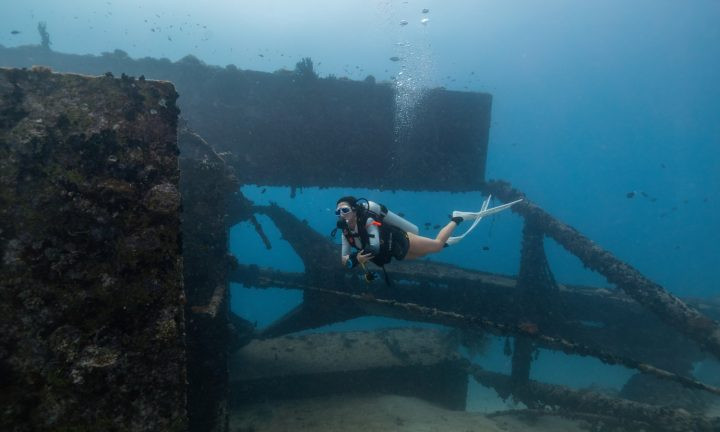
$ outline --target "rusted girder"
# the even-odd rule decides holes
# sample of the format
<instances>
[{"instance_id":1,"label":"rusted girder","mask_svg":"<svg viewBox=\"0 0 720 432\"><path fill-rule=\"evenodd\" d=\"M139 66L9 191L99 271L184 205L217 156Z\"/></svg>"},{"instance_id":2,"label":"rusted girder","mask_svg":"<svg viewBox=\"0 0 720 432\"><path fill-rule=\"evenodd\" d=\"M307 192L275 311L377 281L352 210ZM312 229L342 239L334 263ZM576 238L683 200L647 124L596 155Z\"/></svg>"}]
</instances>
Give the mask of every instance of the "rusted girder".
<instances>
[{"instance_id":1,"label":"rusted girder","mask_svg":"<svg viewBox=\"0 0 720 432\"><path fill-rule=\"evenodd\" d=\"M695 344L668 328L633 302L612 296L599 290L565 287L559 293L560 302L581 310L590 309L599 310L606 314L604 318L592 317L598 322L587 326L575 320L558 321L552 326L536 326L543 333L591 346L602 347L605 351L651 363L676 372L687 373L692 363L703 358ZM502 285L473 288L460 287L451 289L422 284L409 287L397 287L391 292L374 291L359 277L348 275L341 291L366 296L390 296L401 302L419 304L429 308L458 311L463 314L482 316L497 322L519 323L531 327L537 324L523 320L525 316L513 300L520 295L516 287L505 285L513 279L502 280ZM364 315L373 314L402 319L411 319L393 310L355 310L354 315L348 316L346 307L341 309L338 305L306 295L304 303L265 330L264 336L277 336L333 323ZM288 273L251 266L242 266L230 275L231 281L259 288L279 288L303 290L307 293L312 286L304 283L304 276L300 273ZM303 311L313 311L312 320L306 319ZM605 325L603 321L618 321L619 326ZM461 308L456 306L465 301L468 306ZM540 347L553 348L536 341Z\"/></svg>"},{"instance_id":2,"label":"rusted girder","mask_svg":"<svg viewBox=\"0 0 720 432\"><path fill-rule=\"evenodd\" d=\"M276 204L254 207L254 211L269 216L281 231L283 239L289 242L304 264L305 270L304 276L305 282L321 285L330 284L337 282L337 273L331 270L340 268L340 258L335 247L322 235L313 229L306 223L298 219L291 213Z\"/></svg>"},{"instance_id":3,"label":"rusted girder","mask_svg":"<svg viewBox=\"0 0 720 432\"><path fill-rule=\"evenodd\" d=\"M530 312L514 278L461 268L451 265L427 261L411 261L395 262L387 269L391 279L396 282L390 290L379 281L368 286L357 273L345 271L339 264L339 248L291 213L277 206L255 208L268 215L280 230L283 236L297 252L305 265L305 273L285 273L249 266L241 267L229 276L231 281L258 287L280 287L298 289L313 286L358 293L370 291L379 296L470 315L484 316L494 321L513 323L529 322L539 327L544 334L560 337L587 345L600 347L622 356L633 358L681 373L688 373L693 363L703 358L694 343L666 326L654 316L620 291L557 285L557 291L549 303L562 304L562 309L544 303L540 314ZM304 319L308 316L297 309L273 325L273 336L349 319L347 315L328 302L319 302L310 307L315 315L312 321ZM298 309L308 308L305 302L318 300L308 297Z\"/></svg>"},{"instance_id":4,"label":"rusted girder","mask_svg":"<svg viewBox=\"0 0 720 432\"><path fill-rule=\"evenodd\" d=\"M660 432L665 431L711 432L720 430L720 419L691 414L685 410L666 407L662 407L606 396L595 392L574 390L564 386L543 383L531 380L521 387L516 387L510 376L487 371L475 365L471 365L468 369L469 373L479 382L485 386L494 388L502 398L507 398L511 393L515 399L525 403L528 407L544 409L548 407L552 408L547 413L568 414L573 418L578 413L594 414L602 416L601 421L606 422L609 418L620 426L631 427L633 431L645 428ZM557 407L557 411L552 410Z\"/></svg>"},{"instance_id":5,"label":"rusted girder","mask_svg":"<svg viewBox=\"0 0 720 432\"><path fill-rule=\"evenodd\" d=\"M378 299L373 294L365 292L357 293L357 279L348 278L337 263L337 249L308 226L300 222L290 213L277 206L262 208L273 220L290 243L300 255L307 268L302 277L294 279L289 287L302 287L306 293L306 301L310 292L326 300L332 296L336 297L335 301L314 301L302 307L316 307L315 312L326 314L323 320L327 324L328 318L345 316L349 314L339 314L336 310L351 310L355 306L368 315L391 316L397 318L424 321L464 328L481 329L495 334L525 337L538 344L568 353L595 357L608 364L620 364L660 378L675 381L690 388L701 389L720 396L719 389L637 360L603 350L594 346L577 343L567 339L542 333L536 323L513 320L491 321L475 311L463 315L461 307L444 310L405 301ZM435 283L418 288L417 281L421 276L414 272L409 273L407 280L412 280L413 284L399 284L392 288L392 297L397 298L410 291L416 296L422 290L422 298L432 297L429 288L434 287L444 291L444 297L449 296L448 281L440 267L428 267L425 261L425 267L433 269ZM247 281L262 279L260 269L255 266L253 279L236 274ZM464 299L473 308L484 303L480 301L470 302ZM414 262L407 267L421 268L418 262ZM343 286L343 292L327 287ZM473 273L454 268L457 273ZM306 312L301 319L307 321L309 316ZM473 287L478 290L482 285L474 283ZM374 294L382 294L381 289ZM353 315L359 314L353 310Z\"/></svg>"},{"instance_id":6,"label":"rusted girder","mask_svg":"<svg viewBox=\"0 0 720 432\"><path fill-rule=\"evenodd\" d=\"M720 360L720 324L697 311L667 291L660 285L648 279L637 270L619 259L570 226L558 220L538 206L527 200L524 194L512 188L509 183L501 181L490 181L483 186L483 190L506 202L522 198L524 201L512 207L512 210L543 229L546 235L550 236L571 253L578 257L584 265L606 277L608 281L615 284L635 300L652 311L666 323L697 342L700 346Z\"/></svg>"},{"instance_id":7,"label":"rusted girder","mask_svg":"<svg viewBox=\"0 0 720 432\"><path fill-rule=\"evenodd\" d=\"M720 396L720 389L657 367L628 358L609 353L601 349L576 343L565 339L548 336L540 333L537 327L527 323L521 323L517 325L494 322L482 317L462 315L457 313L427 307L411 303L403 303L393 300L378 299L368 295L348 293L317 288L310 288L315 292L331 294L350 300L371 315L381 315L417 321L423 321L446 325L452 327L480 329L501 336L521 336L553 349L569 354L594 357L607 364L622 365L659 378L677 382L687 387L705 391ZM392 314L386 311L392 309Z\"/></svg>"},{"instance_id":8,"label":"rusted girder","mask_svg":"<svg viewBox=\"0 0 720 432\"><path fill-rule=\"evenodd\" d=\"M551 321L557 321L560 316L556 311L561 309L562 304L559 300L558 288L550 271L544 248L542 231L526 220L523 229L523 236L520 266L517 285L524 313L527 317L545 328L544 322ZM512 368L511 375L514 385L524 385L529 379L534 347L532 341L524 337L515 337L512 355Z\"/></svg>"},{"instance_id":9,"label":"rusted girder","mask_svg":"<svg viewBox=\"0 0 720 432\"><path fill-rule=\"evenodd\" d=\"M428 322L461 328L478 329L502 336L511 336L524 338L537 345L571 354L595 357L607 364L622 365L660 378L677 382L684 386L701 390L720 395L720 389L651 365L597 348L540 333L538 327L532 323L522 322L516 325L497 322L475 315L466 315L412 303L405 303L394 300L377 298L368 292L355 293L322 288L306 285L303 288L307 294L318 295L326 299L334 297L334 301L327 301L333 309L341 310L336 316L347 316L347 311L353 311L354 316L367 315L383 316L407 320ZM323 303L310 303L299 307L290 314L301 314L304 308L318 307ZM314 310L318 316L313 315L311 321L317 320L328 311ZM289 324L276 324L276 328L292 328ZM299 287L297 281L293 284L287 284L286 288ZM293 321L293 331L299 330L298 323ZM303 319L310 319L311 314L304 314ZM270 336L275 336L281 333L274 330ZM256 276L257 281L265 277Z\"/></svg>"},{"instance_id":10,"label":"rusted girder","mask_svg":"<svg viewBox=\"0 0 720 432\"><path fill-rule=\"evenodd\" d=\"M527 323L521 323L517 325L494 322L483 317L464 315L453 312L426 307L411 303L402 303L395 300L380 299L366 294L356 294L311 287L307 289L315 292L334 295L352 302L370 315L390 316L403 319L428 322L461 328L479 329L496 335L524 337L549 348L571 354L595 357L607 364L622 365L659 378L677 382L686 387L703 390L716 395L720 395L720 389L657 367L628 358L616 355L597 348L580 344L560 338L548 336L540 333L537 327Z\"/></svg>"}]
</instances>

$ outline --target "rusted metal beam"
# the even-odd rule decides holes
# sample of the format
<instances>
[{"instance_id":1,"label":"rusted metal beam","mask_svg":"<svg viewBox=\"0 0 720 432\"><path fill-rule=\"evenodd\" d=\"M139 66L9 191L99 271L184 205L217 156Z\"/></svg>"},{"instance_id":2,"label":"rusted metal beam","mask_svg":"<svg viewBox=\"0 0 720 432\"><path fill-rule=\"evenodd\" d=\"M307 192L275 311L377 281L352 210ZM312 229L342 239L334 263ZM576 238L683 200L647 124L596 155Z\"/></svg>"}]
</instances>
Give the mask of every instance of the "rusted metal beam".
<instances>
[{"instance_id":1,"label":"rusted metal beam","mask_svg":"<svg viewBox=\"0 0 720 432\"><path fill-rule=\"evenodd\" d=\"M304 330L308 328L316 328L360 317L366 315L365 311L353 303L329 294L306 290L303 295L304 301L299 305L261 331L259 335L264 338L276 337Z\"/></svg>"},{"instance_id":2,"label":"rusted metal beam","mask_svg":"<svg viewBox=\"0 0 720 432\"><path fill-rule=\"evenodd\" d=\"M220 309L221 304L225 301L226 297L226 289L225 285L218 285L214 291L209 303L207 305L199 306L191 306L190 309L193 313L198 314L202 314L206 315L210 318L215 318L218 314L218 312L222 313L226 312Z\"/></svg>"},{"instance_id":3,"label":"rusted metal beam","mask_svg":"<svg viewBox=\"0 0 720 432\"><path fill-rule=\"evenodd\" d=\"M521 298L519 290L515 287L513 279L497 276L498 285L485 284L469 287L458 285L443 287L429 284L405 285L396 284L392 291L385 290L382 286L366 284L359 275L345 275L344 283L337 286L341 291L369 296L374 295L460 313L481 315L493 321L536 325L544 333L593 346L601 346L607 351L634 358L678 372L687 373L694 362L701 360L703 356L694 343L663 324L655 317L630 300L601 290L564 286L558 294L560 303L571 306L567 319L544 325L528 321L517 299ZM252 266L241 266L229 275L232 282L258 288L278 288L304 290L313 287L304 282L304 273L289 273ZM277 322L276 330L285 327L288 333L315 327L313 321L303 321L299 314L289 314ZM323 325L348 319L335 307L325 303L313 307L315 321L323 315ZM593 322L586 324L576 319L577 311L591 310L597 313L589 318ZM292 323L280 323L292 318ZM305 301L314 301L306 296Z\"/></svg>"},{"instance_id":4,"label":"rusted metal beam","mask_svg":"<svg viewBox=\"0 0 720 432\"><path fill-rule=\"evenodd\" d=\"M517 320L496 322L475 313L463 315L454 309L443 310L418 304L376 298L373 294L365 292L360 294L348 292L348 278L337 270L337 247L323 241L311 228L302 226L293 215L277 206L271 206L263 209L276 223L285 237L298 252L306 265L306 270L302 279L294 282L304 284L304 290L320 294L334 295L362 309L366 314L388 316L405 319L425 321L457 327L479 328L496 334L526 337L539 344L568 353L595 357L608 364L620 364L660 378L672 380L691 388L700 389L720 395L720 389L712 387L661 368L592 346L578 343L563 338L542 333L536 323ZM330 318L337 304L321 309ZM403 285L391 289L393 294L402 293ZM306 246L319 255L313 255L302 247ZM326 288L336 286L344 287L343 291ZM411 291L416 291L417 285L412 285ZM427 291L423 290L423 297L427 296ZM476 301L474 307L482 303Z\"/></svg>"},{"instance_id":5,"label":"rusted metal beam","mask_svg":"<svg viewBox=\"0 0 720 432\"><path fill-rule=\"evenodd\" d=\"M663 324L621 291L575 287L557 284L557 293L546 293L531 302L539 302L543 305L537 313L531 313L521 295L514 278L460 268L456 266L428 261L406 261L393 263L388 273L396 283L390 291L380 283L368 285L357 275L342 268L339 264L339 247L278 205L252 209L268 215L279 228L283 236L297 252L305 265L305 273L291 274L248 266L242 266L230 275L231 281L259 287L283 287L302 290L305 286L317 286L358 293L370 291L377 295L412 303L486 317L499 322L529 322L540 327L543 333L594 346L603 346L606 350L681 373L688 373L694 362L703 358L695 344ZM345 320L345 314L338 314L331 308L314 307L316 313L323 311L323 321L327 323ZM293 315L294 322L283 326L294 331L311 327L310 322L303 324L298 315Z\"/></svg>"},{"instance_id":6,"label":"rusted metal beam","mask_svg":"<svg viewBox=\"0 0 720 432\"><path fill-rule=\"evenodd\" d=\"M648 279L637 270L619 259L570 226L558 220L535 204L529 201L525 195L512 187L508 182L492 181L483 186L483 190L502 200L507 202L522 198L524 201L512 207L512 210L543 229L546 235L550 236L571 253L578 257L584 265L606 277L608 281L615 284L640 304L652 311L666 323L697 342L701 347L720 359L720 324L704 315L667 291L660 285Z\"/></svg>"},{"instance_id":7,"label":"rusted metal beam","mask_svg":"<svg viewBox=\"0 0 720 432\"><path fill-rule=\"evenodd\" d=\"M468 315L464 315L454 312L441 310L410 303L402 303L395 300L376 298L368 293L357 294L307 286L307 290L320 294L332 295L351 303L360 308L368 315L390 316L395 318L418 321L422 321L454 327L485 331L496 335L507 336L525 337L538 344L569 354L595 357L607 364L622 365L659 378L676 382L686 387L705 391L720 396L720 388L705 384L690 378L644 363L610 353L598 348L580 344L561 338L548 336L539 332L537 327L529 323L509 324L494 322L483 317Z\"/></svg>"},{"instance_id":8,"label":"rusted metal beam","mask_svg":"<svg viewBox=\"0 0 720 432\"><path fill-rule=\"evenodd\" d=\"M523 386L515 386L512 377L487 371L474 364L468 368L469 373L481 384L495 389L501 397L506 398L511 395L531 408L540 409L546 413L573 416L582 413L601 416L600 421L604 423L610 420L618 426L631 427L633 431L645 428L661 432L665 431L672 432L686 431L699 432L712 432L720 430L720 418L710 418L690 413L685 410L657 406L606 396L590 391L577 391L564 386L548 384L530 380Z\"/></svg>"},{"instance_id":9,"label":"rusted metal beam","mask_svg":"<svg viewBox=\"0 0 720 432\"><path fill-rule=\"evenodd\" d=\"M183 205L182 217L183 269L186 325L184 329L188 360L187 386L188 390L187 405L189 413L189 432L209 431L222 432L227 431L227 356L229 344L241 342L240 338L231 339L228 329L233 328L228 320L229 307L227 273L234 259L228 255L228 220L224 216L229 206L249 208L248 203L237 190L239 186L234 175L223 159L202 137L183 125L178 130L178 143L180 150L180 189Z\"/></svg>"},{"instance_id":10,"label":"rusted metal beam","mask_svg":"<svg viewBox=\"0 0 720 432\"><path fill-rule=\"evenodd\" d=\"M559 309L559 293L553 277L550 272L548 263L545 255L542 232L536 227L526 221L523 228L523 236L520 266L517 285L524 315L536 323L543 323L551 319L556 320L561 316L553 312ZM512 364L511 375L514 386L523 386L529 379L534 347L532 341L524 337L516 337L514 341L514 347L512 355Z\"/></svg>"},{"instance_id":11,"label":"rusted metal beam","mask_svg":"<svg viewBox=\"0 0 720 432\"><path fill-rule=\"evenodd\" d=\"M374 315L414 321L421 321L461 328L480 329L501 336L511 336L529 339L534 344L567 353L585 356L593 356L606 363L622 365L660 378L677 382L687 387L703 390L720 396L720 389L649 364L615 354L599 348L540 333L538 328L534 323L522 322L515 324L509 324L493 321L486 318L473 315L466 315L412 303L405 303L392 299L377 298L369 292L353 293L304 285L303 290L317 294L336 297L330 309L350 310L354 307L363 312L358 315ZM327 324L328 317L335 316L326 309L315 310L312 320L318 320L318 316L325 315L323 324ZM293 331L304 329L295 320ZM282 334L274 330L272 336ZM275 324L279 329L282 324Z\"/></svg>"}]
</instances>

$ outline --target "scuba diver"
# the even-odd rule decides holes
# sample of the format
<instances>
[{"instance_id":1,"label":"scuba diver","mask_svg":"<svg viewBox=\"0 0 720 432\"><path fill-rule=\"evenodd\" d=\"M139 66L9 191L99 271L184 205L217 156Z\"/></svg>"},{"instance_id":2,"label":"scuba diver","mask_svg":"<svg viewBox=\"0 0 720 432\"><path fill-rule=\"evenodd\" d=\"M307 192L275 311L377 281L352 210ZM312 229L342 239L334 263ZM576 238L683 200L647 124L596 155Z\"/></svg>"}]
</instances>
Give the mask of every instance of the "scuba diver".
<instances>
[{"instance_id":1,"label":"scuba diver","mask_svg":"<svg viewBox=\"0 0 720 432\"><path fill-rule=\"evenodd\" d=\"M363 198L357 199L352 196L344 196L337 200L335 213L338 218L337 225L331 234L333 238L338 230L343 231L341 257L342 263L346 268L362 267L368 283L376 278L375 274L368 271L365 264L370 261L381 267L385 275L386 283L390 284L384 265L390 262L392 258L399 260L420 258L440 251L445 247L455 244L471 232L483 217L506 209L523 200L515 201L489 209L490 195L483 203L481 210L477 212L469 212L453 211L451 221L443 228L434 239L418 235L418 227L389 210L384 206ZM462 221L473 221L472 226L461 236L451 237L454 231Z\"/></svg>"}]
</instances>

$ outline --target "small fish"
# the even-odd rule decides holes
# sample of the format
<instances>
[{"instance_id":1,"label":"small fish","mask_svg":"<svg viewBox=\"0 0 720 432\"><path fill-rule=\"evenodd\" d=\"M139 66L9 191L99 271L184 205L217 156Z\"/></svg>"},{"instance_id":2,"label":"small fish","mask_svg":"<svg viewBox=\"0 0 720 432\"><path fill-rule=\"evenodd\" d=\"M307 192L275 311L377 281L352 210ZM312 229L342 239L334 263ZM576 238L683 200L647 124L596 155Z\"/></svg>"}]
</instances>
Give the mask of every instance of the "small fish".
<instances>
[{"instance_id":1,"label":"small fish","mask_svg":"<svg viewBox=\"0 0 720 432\"><path fill-rule=\"evenodd\" d=\"M433 229L439 229L441 226L437 224L433 226Z\"/></svg>"},{"instance_id":2,"label":"small fish","mask_svg":"<svg viewBox=\"0 0 720 432\"><path fill-rule=\"evenodd\" d=\"M390 57L390 60L394 62L400 61L400 58L396 56L392 56L394 57Z\"/></svg>"},{"instance_id":3,"label":"small fish","mask_svg":"<svg viewBox=\"0 0 720 432\"><path fill-rule=\"evenodd\" d=\"M636 193L633 191L629 192L626 195L627 198L630 199L634 197Z\"/></svg>"},{"instance_id":4,"label":"small fish","mask_svg":"<svg viewBox=\"0 0 720 432\"><path fill-rule=\"evenodd\" d=\"M266 188L264 188L261 190L261 194L264 194L266 192Z\"/></svg>"},{"instance_id":5,"label":"small fish","mask_svg":"<svg viewBox=\"0 0 720 432\"><path fill-rule=\"evenodd\" d=\"M429 9L426 8L422 10L422 13L425 14L429 13Z\"/></svg>"},{"instance_id":6,"label":"small fish","mask_svg":"<svg viewBox=\"0 0 720 432\"><path fill-rule=\"evenodd\" d=\"M401 20L399 24L402 26L406 26L408 23L408 21L406 20Z\"/></svg>"},{"instance_id":7,"label":"small fish","mask_svg":"<svg viewBox=\"0 0 720 432\"><path fill-rule=\"evenodd\" d=\"M22 32L17 30L13 30L10 32L12 35L16 35L21 33Z\"/></svg>"},{"instance_id":8,"label":"small fish","mask_svg":"<svg viewBox=\"0 0 720 432\"><path fill-rule=\"evenodd\" d=\"M486 251L490 250L489 246L484 246L483 245L482 250Z\"/></svg>"}]
</instances>

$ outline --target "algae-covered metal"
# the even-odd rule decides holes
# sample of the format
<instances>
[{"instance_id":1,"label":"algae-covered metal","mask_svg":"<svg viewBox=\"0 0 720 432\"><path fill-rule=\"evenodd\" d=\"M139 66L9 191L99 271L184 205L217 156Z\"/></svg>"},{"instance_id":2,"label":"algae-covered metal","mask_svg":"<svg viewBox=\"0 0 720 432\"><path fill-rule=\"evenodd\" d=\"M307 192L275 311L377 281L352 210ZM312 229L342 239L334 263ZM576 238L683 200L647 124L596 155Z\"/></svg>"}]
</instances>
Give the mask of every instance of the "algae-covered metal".
<instances>
[{"instance_id":1,"label":"algae-covered metal","mask_svg":"<svg viewBox=\"0 0 720 432\"><path fill-rule=\"evenodd\" d=\"M235 169L241 184L301 187L344 187L436 191L478 191L484 179L491 118L492 95L485 93L451 91L440 88L425 91L421 101L412 112L413 127L405 131L396 131L396 90L388 83L377 82L370 76L363 82L334 77L320 78L312 71L312 62L302 61L295 71L282 70L272 73L240 69L232 65L224 68L208 65L190 55L176 62L154 58L133 59L120 49L100 56L64 54L32 46L6 48L0 47L0 61L16 66L28 66L39 63L64 71L99 74L109 71L172 81L182 96L178 103L189 126L220 152L230 152L224 160Z\"/></svg>"},{"instance_id":2,"label":"algae-covered metal","mask_svg":"<svg viewBox=\"0 0 720 432\"><path fill-rule=\"evenodd\" d=\"M187 424L185 407L186 389L182 271L179 210L176 91L170 83L52 73L48 68L0 69L0 334L0 373L2 377L0 430L33 430L183 430Z\"/></svg>"}]
</instances>

